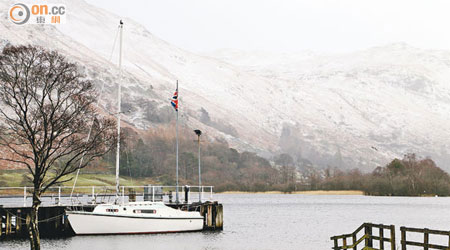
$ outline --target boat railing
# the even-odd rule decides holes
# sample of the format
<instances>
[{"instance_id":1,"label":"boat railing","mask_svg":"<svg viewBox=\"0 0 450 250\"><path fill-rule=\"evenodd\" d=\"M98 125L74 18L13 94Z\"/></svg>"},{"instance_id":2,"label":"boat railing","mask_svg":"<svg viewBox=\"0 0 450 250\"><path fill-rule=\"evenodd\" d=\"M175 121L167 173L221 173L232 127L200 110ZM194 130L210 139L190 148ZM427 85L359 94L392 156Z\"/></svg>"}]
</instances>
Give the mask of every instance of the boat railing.
<instances>
[{"instance_id":1,"label":"boat railing","mask_svg":"<svg viewBox=\"0 0 450 250\"><path fill-rule=\"evenodd\" d=\"M151 201L161 201L167 203L188 203L209 201L213 199L213 186L178 186L178 202L176 199L176 194L177 186L147 185L145 186L120 186L117 194L115 186L78 186L74 188L70 186L57 186L49 188L41 197L42 204L48 206L50 205L61 206L99 204L103 203L118 202L124 203L128 202ZM32 199L33 187L25 187L0 187L0 206L6 207L13 206L17 206L30 207L32 203Z\"/></svg>"}]
</instances>

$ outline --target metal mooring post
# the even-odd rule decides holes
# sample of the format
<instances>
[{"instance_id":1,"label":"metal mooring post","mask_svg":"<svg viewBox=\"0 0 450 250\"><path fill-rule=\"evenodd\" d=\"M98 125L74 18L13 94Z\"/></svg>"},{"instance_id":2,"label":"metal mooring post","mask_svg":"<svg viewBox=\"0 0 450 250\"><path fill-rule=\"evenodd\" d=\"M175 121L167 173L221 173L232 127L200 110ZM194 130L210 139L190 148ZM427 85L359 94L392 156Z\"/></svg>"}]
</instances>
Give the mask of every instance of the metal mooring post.
<instances>
[{"instance_id":1,"label":"metal mooring post","mask_svg":"<svg viewBox=\"0 0 450 250\"><path fill-rule=\"evenodd\" d=\"M184 186L185 198L185 203L187 204L189 199L189 195L190 187L187 185Z\"/></svg>"},{"instance_id":2,"label":"metal mooring post","mask_svg":"<svg viewBox=\"0 0 450 250\"><path fill-rule=\"evenodd\" d=\"M152 184L152 202L154 202L154 187Z\"/></svg>"},{"instance_id":3,"label":"metal mooring post","mask_svg":"<svg viewBox=\"0 0 450 250\"><path fill-rule=\"evenodd\" d=\"M28 187L24 186L24 198L23 202L25 203L23 203L24 205L22 206L26 207L26 200L27 196L26 191L27 193L27 188ZM1 231L1 227L0 229Z\"/></svg>"},{"instance_id":4,"label":"metal mooring post","mask_svg":"<svg viewBox=\"0 0 450 250\"><path fill-rule=\"evenodd\" d=\"M58 187L58 207L61 203L61 187Z\"/></svg>"},{"instance_id":5,"label":"metal mooring post","mask_svg":"<svg viewBox=\"0 0 450 250\"><path fill-rule=\"evenodd\" d=\"M204 190L202 185L200 188L200 197L203 197L203 194Z\"/></svg>"},{"instance_id":6,"label":"metal mooring post","mask_svg":"<svg viewBox=\"0 0 450 250\"><path fill-rule=\"evenodd\" d=\"M95 186L92 186L92 202L94 205L95 201Z\"/></svg>"}]
</instances>

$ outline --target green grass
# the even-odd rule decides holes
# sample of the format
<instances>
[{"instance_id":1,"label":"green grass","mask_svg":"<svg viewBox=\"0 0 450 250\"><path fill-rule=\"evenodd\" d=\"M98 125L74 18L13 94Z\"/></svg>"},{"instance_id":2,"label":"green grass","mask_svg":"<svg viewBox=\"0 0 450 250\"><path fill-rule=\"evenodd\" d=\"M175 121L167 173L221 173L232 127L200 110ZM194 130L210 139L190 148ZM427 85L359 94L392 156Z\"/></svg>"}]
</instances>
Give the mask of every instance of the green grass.
<instances>
[{"instance_id":1,"label":"green grass","mask_svg":"<svg viewBox=\"0 0 450 250\"><path fill-rule=\"evenodd\" d=\"M115 175L111 174L99 173L95 173L83 174L81 173L78 178L76 186L115 186ZM0 170L0 187L23 187L27 180L23 177L26 175L30 176L26 171L22 170ZM126 186L141 186L149 184L158 184L150 178L138 178L138 179L126 177L120 177L120 184ZM64 186L73 186L75 174L68 176L73 178L69 181L62 184ZM26 185L31 187L31 182Z\"/></svg>"},{"instance_id":2,"label":"green grass","mask_svg":"<svg viewBox=\"0 0 450 250\"><path fill-rule=\"evenodd\" d=\"M0 186L3 187L18 187L23 186L22 181L24 179L23 175L26 173L23 171L1 171L0 174Z\"/></svg>"}]
</instances>

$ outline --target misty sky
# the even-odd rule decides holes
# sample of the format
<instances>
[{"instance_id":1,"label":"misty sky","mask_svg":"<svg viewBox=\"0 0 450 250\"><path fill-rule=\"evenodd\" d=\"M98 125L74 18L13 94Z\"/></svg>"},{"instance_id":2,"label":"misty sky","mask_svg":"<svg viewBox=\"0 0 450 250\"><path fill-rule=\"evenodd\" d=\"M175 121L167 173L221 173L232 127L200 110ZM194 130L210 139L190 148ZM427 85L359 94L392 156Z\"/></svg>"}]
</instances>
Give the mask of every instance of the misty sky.
<instances>
[{"instance_id":1,"label":"misty sky","mask_svg":"<svg viewBox=\"0 0 450 250\"><path fill-rule=\"evenodd\" d=\"M416 47L438 49L450 49L450 0L375 0L371 1L359 0L185 0L123 0L119 1L103 0L87 0L88 2L123 16L129 17L146 26L155 35L179 47L196 52L203 52L223 48L233 48L249 50L263 50L279 52L310 50L321 52L346 52L396 42L405 42Z\"/></svg>"}]
</instances>

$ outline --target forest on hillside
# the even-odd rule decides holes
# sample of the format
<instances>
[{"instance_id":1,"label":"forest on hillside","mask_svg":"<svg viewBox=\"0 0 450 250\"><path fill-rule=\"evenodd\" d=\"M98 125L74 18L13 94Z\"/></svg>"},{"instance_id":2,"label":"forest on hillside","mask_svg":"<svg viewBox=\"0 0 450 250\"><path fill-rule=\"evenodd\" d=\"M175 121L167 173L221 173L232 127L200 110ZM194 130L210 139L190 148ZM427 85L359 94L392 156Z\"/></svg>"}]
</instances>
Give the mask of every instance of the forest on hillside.
<instances>
[{"instance_id":1,"label":"forest on hillside","mask_svg":"<svg viewBox=\"0 0 450 250\"><path fill-rule=\"evenodd\" d=\"M321 168L313 166L298 165L289 154L280 154L268 159L263 158L252 152L240 152L228 145L224 140L208 138L202 135L201 147L202 185L213 185L216 192L229 191L244 191L253 192L276 191L286 192L324 190L360 190L368 195L391 196L450 196L450 176L435 164L431 158L421 158L414 154L407 154L401 159L395 159L385 166L376 167L372 172L364 173L358 169L344 170L335 167ZM120 175L133 183L133 180L139 181L146 180L148 184L175 185L176 181L175 158L175 144L174 127L162 126L146 131L137 131L124 127L121 149ZM198 150L197 137L194 132L183 127L180 131L179 150L179 185L198 186ZM87 168L81 171L85 174L96 174L100 173L113 176L115 172L115 151L112 150L101 158L92 162ZM32 185L27 174L22 174L21 180L17 180L20 185ZM3 168L0 175L9 171L18 172L22 170L15 168ZM0 186L6 184L5 180L0 179Z\"/></svg>"},{"instance_id":2,"label":"forest on hillside","mask_svg":"<svg viewBox=\"0 0 450 250\"><path fill-rule=\"evenodd\" d=\"M269 161L251 152L238 152L235 148L230 148L225 141L218 139L210 139L206 136L202 136L201 147L202 185L215 185L215 191L235 190L250 191L284 190L287 186L280 175L280 171L271 165ZM165 126L139 133L129 129L125 129L123 141L121 146L120 175L132 178L153 177L155 181L163 185L174 185L176 173L175 127L171 126ZM197 137L192 130L180 127L179 148L179 185L198 185L198 150ZM109 168L112 173L115 162L115 150L103 157L103 161L94 164Z\"/></svg>"},{"instance_id":3,"label":"forest on hillside","mask_svg":"<svg viewBox=\"0 0 450 250\"><path fill-rule=\"evenodd\" d=\"M385 166L376 168L373 172L363 173L357 169L344 171L336 168L316 169L317 168L300 169L288 154L275 155L271 160L263 158L252 152L239 152L235 149L230 147L224 140L210 138L202 136L201 149L202 179L203 185L215 185L215 191L279 191L288 192L310 190L361 190L370 195L407 196L434 195L446 196L450 195L450 178L448 174L437 166L432 159L418 157L414 154L405 155L403 159L395 159ZM120 175L132 178L152 177L157 182L164 185L175 185L175 139L173 126L165 126L142 132L137 132L126 128L121 149ZM198 185L198 154L197 137L194 132L186 128L181 128L179 142L179 169L180 185ZM101 166L114 172L115 152L111 151L101 161L96 163L96 167Z\"/></svg>"}]
</instances>

